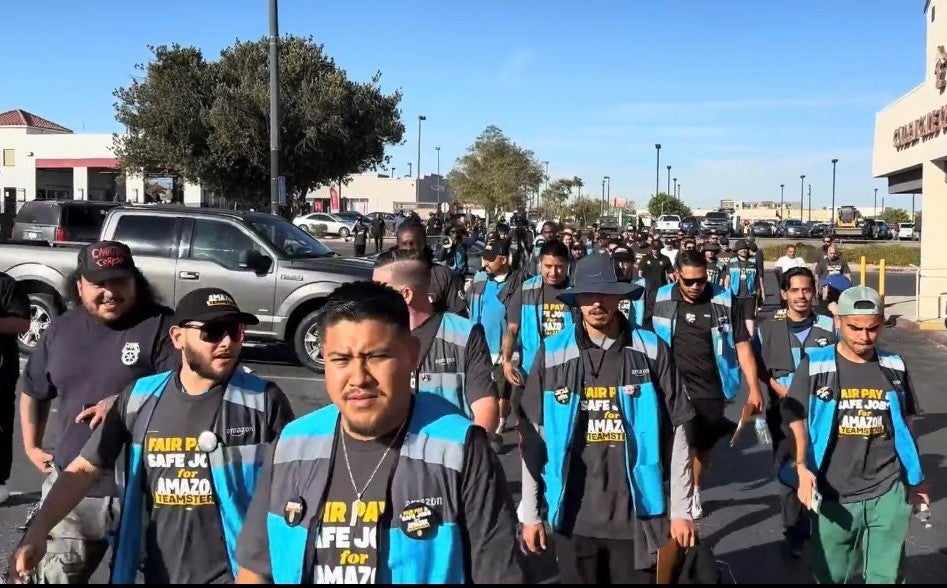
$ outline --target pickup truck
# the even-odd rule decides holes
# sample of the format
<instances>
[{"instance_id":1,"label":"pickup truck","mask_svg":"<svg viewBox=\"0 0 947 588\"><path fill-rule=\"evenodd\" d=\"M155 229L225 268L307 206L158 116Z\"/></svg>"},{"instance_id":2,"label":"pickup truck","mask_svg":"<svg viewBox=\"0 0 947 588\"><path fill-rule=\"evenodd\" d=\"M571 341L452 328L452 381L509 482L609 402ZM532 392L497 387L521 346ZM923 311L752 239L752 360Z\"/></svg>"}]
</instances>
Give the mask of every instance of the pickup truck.
<instances>
[{"instance_id":1,"label":"pickup truck","mask_svg":"<svg viewBox=\"0 0 947 588\"><path fill-rule=\"evenodd\" d=\"M247 329L248 339L254 342L288 344L302 365L319 373L324 367L315 330L317 312L327 295L342 283L371 279L372 261L341 257L312 236L282 218L263 213L174 206L123 206L110 209L101 229L100 239L121 241L131 248L137 265L162 303L173 307L185 294L200 287L220 287L232 294L240 307L261 319L259 325ZM77 244L54 247L43 241L32 244L0 244L0 269L22 283L31 301L31 330L19 338L21 352L30 353L50 322L72 305L77 258Z\"/></svg>"},{"instance_id":2,"label":"pickup truck","mask_svg":"<svg viewBox=\"0 0 947 588\"><path fill-rule=\"evenodd\" d=\"M661 234L677 233L680 229L681 219L679 215L661 215L658 219L655 225L655 229Z\"/></svg>"}]
</instances>

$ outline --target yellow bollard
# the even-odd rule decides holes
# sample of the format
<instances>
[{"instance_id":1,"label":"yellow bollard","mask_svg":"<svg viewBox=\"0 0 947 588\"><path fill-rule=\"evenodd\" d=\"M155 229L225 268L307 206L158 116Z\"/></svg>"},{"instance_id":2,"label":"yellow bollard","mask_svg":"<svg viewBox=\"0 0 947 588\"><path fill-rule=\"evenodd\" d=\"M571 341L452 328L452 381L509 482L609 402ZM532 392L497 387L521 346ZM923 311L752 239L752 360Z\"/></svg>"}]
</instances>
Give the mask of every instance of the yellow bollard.
<instances>
[{"instance_id":1,"label":"yellow bollard","mask_svg":"<svg viewBox=\"0 0 947 588\"><path fill-rule=\"evenodd\" d=\"M885 273L886 263L884 258L879 260L879 285L878 292L883 302L885 299Z\"/></svg>"},{"instance_id":2,"label":"yellow bollard","mask_svg":"<svg viewBox=\"0 0 947 588\"><path fill-rule=\"evenodd\" d=\"M860 262L860 285L865 287L866 283L866 275L867 269L866 256L862 255Z\"/></svg>"}]
</instances>

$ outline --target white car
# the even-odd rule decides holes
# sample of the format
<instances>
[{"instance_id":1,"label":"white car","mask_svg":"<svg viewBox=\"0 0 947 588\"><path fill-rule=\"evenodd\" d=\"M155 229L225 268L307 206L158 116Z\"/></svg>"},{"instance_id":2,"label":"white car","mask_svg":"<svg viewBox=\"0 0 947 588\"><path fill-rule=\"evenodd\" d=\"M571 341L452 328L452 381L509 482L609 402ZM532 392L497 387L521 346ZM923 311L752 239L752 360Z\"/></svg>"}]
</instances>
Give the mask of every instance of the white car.
<instances>
[{"instance_id":1,"label":"white car","mask_svg":"<svg viewBox=\"0 0 947 588\"><path fill-rule=\"evenodd\" d=\"M319 224L326 225L326 235L337 235L342 238L346 238L351 234L356 221L346 219L330 213L312 213L294 218L292 222L296 225L310 233L315 234L315 225Z\"/></svg>"},{"instance_id":2,"label":"white car","mask_svg":"<svg viewBox=\"0 0 947 588\"><path fill-rule=\"evenodd\" d=\"M909 222L907 223L901 223L899 227L898 235L897 236L898 240L915 240L915 224Z\"/></svg>"}]
</instances>

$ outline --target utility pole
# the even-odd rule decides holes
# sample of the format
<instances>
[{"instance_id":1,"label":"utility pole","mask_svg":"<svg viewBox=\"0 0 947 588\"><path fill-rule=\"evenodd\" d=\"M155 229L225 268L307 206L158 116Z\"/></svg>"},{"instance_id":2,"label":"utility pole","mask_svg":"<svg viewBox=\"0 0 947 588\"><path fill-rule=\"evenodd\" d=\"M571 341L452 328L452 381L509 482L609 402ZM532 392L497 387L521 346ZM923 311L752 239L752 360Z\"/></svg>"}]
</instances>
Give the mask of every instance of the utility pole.
<instances>
[{"instance_id":1,"label":"utility pole","mask_svg":"<svg viewBox=\"0 0 947 588\"><path fill-rule=\"evenodd\" d=\"M270 27L269 46L269 63L270 133L270 171L271 213L275 215L279 214L280 187L279 162L280 140L279 131L279 94L278 90L279 70L278 43L278 11L277 0L269 0L269 23Z\"/></svg>"}]
</instances>

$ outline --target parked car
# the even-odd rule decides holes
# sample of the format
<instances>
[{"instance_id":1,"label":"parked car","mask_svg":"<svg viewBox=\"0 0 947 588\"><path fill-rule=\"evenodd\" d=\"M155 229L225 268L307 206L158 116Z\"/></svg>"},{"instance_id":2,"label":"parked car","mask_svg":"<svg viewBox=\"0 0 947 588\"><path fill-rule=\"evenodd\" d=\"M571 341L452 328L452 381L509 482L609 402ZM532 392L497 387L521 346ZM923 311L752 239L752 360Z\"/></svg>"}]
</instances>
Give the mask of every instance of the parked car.
<instances>
[{"instance_id":1,"label":"parked car","mask_svg":"<svg viewBox=\"0 0 947 588\"><path fill-rule=\"evenodd\" d=\"M342 258L313 236L280 217L264 213L177 206L123 206L110 209L97 240L119 240L130 246L137 265L163 302L172 307L186 294L201 287L220 287L233 294L239 306L256 314L261 323L246 330L250 340L289 345L302 365L317 372L324 368L316 330L317 312L328 295L340 284L372 278L372 262L362 259ZM51 247L38 244L0 244L0 270L16 279L30 298L32 329L19 338L21 352L30 353L49 324L69 307L69 291L75 287L71 277L76 268L76 250L69 246Z\"/></svg>"},{"instance_id":2,"label":"parked car","mask_svg":"<svg viewBox=\"0 0 947 588\"><path fill-rule=\"evenodd\" d=\"M661 215L655 224L655 228L659 234L664 234L677 233L680 229L681 218L677 215Z\"/></svg>"},{"instance_id":3,"label":"parked car","mask_svg":"<svg viewBox=\"0 0 947 588\"><path fill-rule=\"evenodd\" d=\"M357 220L349 220L337 214L323 213L312 213L305 215L299 216L293 219L293 224L300 227L310 233L315 233L315 225L321 224L326 226L326 235L336 235L342 238L346 238L351 234Z\"/></svg>"},{"instance_id":4,"label":"parked car","mask_svg":"<svg viewBox=\"0 0 947 588\"><path fill-rule=\"evenodd\" d=\"M810 236L810 228L802 221L798 219L785 219L777 225L777 236L785 238L805 238Z\"/></svg>"},{"instance_id":5,"label":"parked car","mask_svg":"<svg viewBox=\"0 0 947 588\"><path fill-rule=\"evenodd\" d=\"M904 222L900 224L899 231L897 237L898 240L916 240L915 223L909 222Z\"/></svg>"},{"instance_id":6,"label":"parked car","mask_svg":"<svg viewBox=\"0 0 947 588\"><path fill-rule=\"evenodd\" d=\"M370 225L372 219L365 215L356 211L341 211L333 215L347 221L358 222L366 226Z\"/></svg>"},{"instance_id":7,"label":"parked car","mask_svg":"<svg viewBox=\"0 0 947 588\"><path fill-rule=\"evenodd\" d=\"M718 211L716 212L709 212L701 219L699 232L701 236L706 236L710 234L716 234L722 236L730 236L733 232L732 220L728 213Z\"/></svg>"},{"instance_id":8,"label":"parked car","mask_svg":"<svg viewBox=\"0 0 947 588\"><path fill-rule=\"evenodd\" d=\"M768 221L755 221L750 228L750 234L754 237L775 237L775 228L774 224Z\"/></svg>"},{"instance_id":9,"label":"parked car","mask_svg":"<svg viewBox=\"0 0 947 588\"><path fill-rule=\"evenodd\" d=\"M91 243L97 240L106 216L109 210L121 203L71 200L34 200L25 203L16 215L11 236L13 240L42 241L50 243L79 242Z\"/></svg>"},{"instance_id":10,"label":"parked car","mask_svg":"<svg viewBox=\"0 0 947 588\"><path fill-rule=\"evenodd\" d=\"M698 236L699 230L699 222L694 216L690 216L682 218L680 225L681 231L683 231L686 237L694 237Z\"/></svg>"},{"instance_id":11,"label":"parked car","mask_svg":"<svg viewBox=\"0 0 947 588\"><path fill-rule=\"evenodd\" d=\"M877 239L884 240L889 240L893 238L893 233L892 228L887 222L883 221L876 221L877 231Z\"/></svg>"},{"instance_id":12,"label":"parked car","mask_svg":"<svg viewBox=\"0 0 947 588\"><path fill-rule=\"evenodd\" d=\"M828 223L821 222L813 223L809 229L809 238L818 238L820 239L824 237L832 234Z\"/></svg>"}]
</instances>

